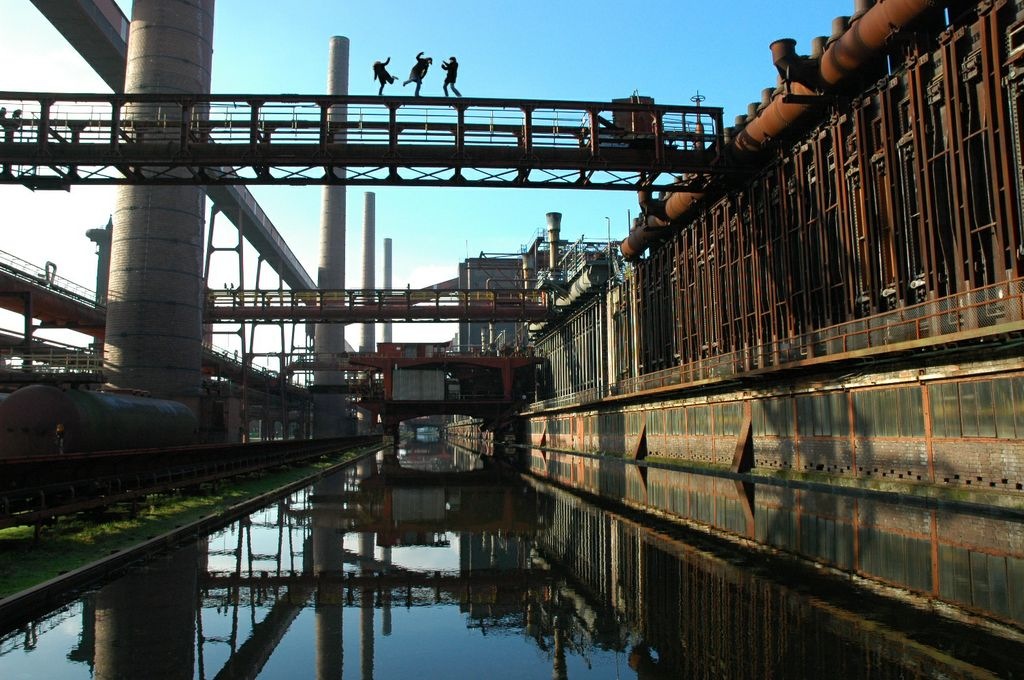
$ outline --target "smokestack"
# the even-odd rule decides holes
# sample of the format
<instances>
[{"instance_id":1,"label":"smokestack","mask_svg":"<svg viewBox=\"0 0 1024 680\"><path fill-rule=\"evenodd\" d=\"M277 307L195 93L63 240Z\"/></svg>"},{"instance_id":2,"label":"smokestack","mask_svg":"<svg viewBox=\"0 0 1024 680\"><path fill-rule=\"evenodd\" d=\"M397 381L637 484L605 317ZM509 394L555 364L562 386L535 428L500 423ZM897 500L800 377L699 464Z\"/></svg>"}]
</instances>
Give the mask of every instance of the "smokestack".
<instances>
[{"instance_id":1,"label":"smokestack","mask_svg":"<svg viewBox=\"0 0 1024 680\"><path fill-rule=\"evenodd\" d=\"M523 286L525 290L529 290L531 287L531 282L535 276L531 264L531 255L529 251L521 253L522 261L522 268Z\"/></svg>"},{"instance_id":2,"label":"smokestack","mask_svg":"<svg viewBox=\"0 0 1024 680\"><path fill-rule=\"evenodd\" d=\"M317 282L319 289L340 290L346 288L345 248L346 195L344 185L324 185L322 192L320 255ZM344 394L316 394L314 398L314 437L342 436L354 432L354 427L347 415L348 406ZM348 95L349 40L345 37L335 36L330 39L327 81L327 94L332 95ZM346 349L344 324L316 324L315 329L314 348L317 355L334 355L344 353ZM342 384L342 375L337 372L314 372L314 380L317 385ZM327 115L330 122L343 122L347 116L347 107L332 106ZM335 133L333 142L345 142L344 131ZM344 178L344 168L337 168L332 171Z\"/></svg>"},{"instance_id":3,"label":"smokestack","mask_svg":"<svg viewBox=\"0 0 1024 680\"><path fill-rule=\"evenodd\" d=\"M558 245L560 238L560 225L562 214L559 212L546 212L549 252L549 270L553 272L557 269L559 258L559 250Z\"/></svg>"},{"instance_id":4,"label":"smokestack","mask_svg":"<svg viewBox=\"0 0 1024 680\"><path fill-rule=\"evenodd\" d=\"M362 281L361 289L366 290L375 290L375 194L371 192L364 192L363 246ZM375 352L375 323L366 323L362 327L359 352Z\"/></svg>"},{"instance_id":5,"label":"smokestack","mask_svg":"<svg viewBox=\"0 0 1024 680\"><path fill-rule=\"evenodd\" d=\"M112 215L104 228L95 228L87 230L86 236L97 245L97 254L98 258L97 267L95 298L96 304L106 305L109 280L112 229L113 229Z\"/></svg>"},{"instance_id":6,"label":"smokestack","mask_svg":"<svg viewBox=\"0 0 1024 680\"><path fill-rule=\"evenodd\" d=\"M392 269L392 238L385 238L383 241L383 288L389 290L393 288ZM389 321L383 324L383 334L382 341L388 343L392 343L392 323Z\"/></svg>"}]
</instances>

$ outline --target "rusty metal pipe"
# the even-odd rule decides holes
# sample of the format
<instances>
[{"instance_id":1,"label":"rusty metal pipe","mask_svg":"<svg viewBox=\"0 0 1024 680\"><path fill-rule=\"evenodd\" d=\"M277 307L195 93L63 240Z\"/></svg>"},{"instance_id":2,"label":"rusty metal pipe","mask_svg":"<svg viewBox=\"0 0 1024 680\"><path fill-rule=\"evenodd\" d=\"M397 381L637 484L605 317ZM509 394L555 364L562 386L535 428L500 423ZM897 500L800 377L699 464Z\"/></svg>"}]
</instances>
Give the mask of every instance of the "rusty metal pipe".
<instances>
[{"instance_id":1,"label":"rusty metal pipe","mask_svg":"<svg viewBox=\"0 0 1024 680\"><path fill-rule=\"evenodd\" d=\"M777 96L737 135L729 152L736 158L755 154L761 150L766 143L780 134L805 113L809 107L804 104L784 103L781 97ZM799 83L793 82L790 86L790 93L800 95L814 95L815 91Z\"/></svg>"},{"instance_id":2,"label":"rusty metal pipe","mask_svg":"<svg viewBox=\"0 0 1024 680\"><path fill-rule=\"evenodd\" d=\"M629 234L620 244L620 251L627 261L635 260L647 248L651 241L663 235L665 228L671 225L672 221L688 212L705 194L701 192L690 192L686 191L672 192L666 200L655 200L650 189L643 189L638 192L638 202L643 215L634 221L634 225Z\"/></svg>"},{"instance_id":3,"label":"rusty metal pipe","mask_svg":"<svg viewBox=\"0 0 1024 680\"><path fill-rule=\"evenodd\" d=\"M856 21L852 22L846 17L839 17L832 22L833 36L821 57L814 83L806 84L791 80L788 93L798 95L817 95L812 85L824 90L831 89L877 54L890 37L935 4L935 0L880 0L872 7L869 0L860 0L856 7ZM764 95L771 101L750 104L746 125L737 131L726 151L734 159L748 158L760 152L768 142L780 135L809 110L809 105L785 103L777 90L769 96L767 89ZM638 196L641 209L646 217L621 244L622 255L628 260L636 259L653 239L660 235L659 230L685 215L703 197L703 193L675 192L665 201L652 200L650 192L641 191ZM794 42L786 39L772 42L772 60L776 65L792 63L795 58Z\"/></svg>"},{"instance_id":4,"label":"rusty metal pipe","mask_svg":"<svg viewBox=\"0 0 1024 680\"><path fill-rule=\"evenodd\" d=\"M834 86L872 57L884 46L891 36L935 4L935 0L880 0L876 5L862 14L823 56L820 65L821 84L826 88Z\"/></svg>"},{"instance_id":5,"label":"rusty metal pipe","mask_svg":"<svg viewBox=\"0 0 1024 680\"><path fill-rule=\"evenodd\" d=\"M875 56L893 34L915 19L934 4L934 0L882 0L862 13L826 50L819 63L817 83L825 91L836 86L848 75L854 72ZM736 138L731 151L734 158L748 156L760 151L765 143L779 135L807 111L810 107L804 104L784 103L781 97L775 97L756 119L750 122ZM816 93L807 85L796 82L790 82L790 93L798 95L812 95ZM776 41L773 45L773 57L784 59L788 44L784 41ZM863 10L864 3L858 8Z\"/></svg>"}]
</instances>

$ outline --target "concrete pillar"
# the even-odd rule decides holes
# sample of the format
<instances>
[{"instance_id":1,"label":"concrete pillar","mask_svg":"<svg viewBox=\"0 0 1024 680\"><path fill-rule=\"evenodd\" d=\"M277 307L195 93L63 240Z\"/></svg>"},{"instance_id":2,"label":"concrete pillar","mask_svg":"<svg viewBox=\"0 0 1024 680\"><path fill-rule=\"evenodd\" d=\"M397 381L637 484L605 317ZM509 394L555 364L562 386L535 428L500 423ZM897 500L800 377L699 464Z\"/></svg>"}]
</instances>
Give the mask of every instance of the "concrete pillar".
<instances>
[{"instance_id":1,"label":"concrete pillar","mask_svg":"<svg viewBox=\"0 0 1024 680\"><path fill-rule=\"evenodd\" d=\"M201 384L204 192L199 187L155 187L127 186L119 189L114 210L105 346L105 361L109 382L118 387L146 390L157 396L189 400L197 411ZM209 93L215 0L134 0L125 79L125 93ZM181 114L152 104L125 110L125 119L150 119ZM148 141L160 141L160 132L148 131ZM177 138L178 132L169 130L166 134Z\"/></svg>"},{"instance_id":2,"label":"concrete pillar","mask_svg":"<svg viewBox=\"0 0 1024 680\"><path fill-rule=\"evenodd\" d=\"M375 290L375 193L365 191L364 198L362 275L361 288L365 290ZM375 324L369 323L362 325L359 352L375 352Z\"/></svg>"},{"instance_id":3,"label":"concrete pillar","mask_svg":"<svg viewBox=\"0 0 1024 680\"><path fill-rule=\"evenodd\" d=\"M346 203L345 186L324 185L322 196L320 255L317 284L320 289L345 289L345 237ZM354 433L354 424L348 416L348 402L342 394L316 394L314 398L314 437L331 437ZM329 95L348 95L349 41L347 37L335 36L330 39L327 90ZM346 352L343 324L318 324L315 329L314 348L317 355L330 355ZM314 382L318 385L340 384L341 374L322 371L314 373ZM347 116L347 107L335 106L328 113L330 122L343 121ZM344 141L344 132L335 134L335 141ZM344 174L344 169L337 169L335 173Z\"/></svg>"},{"instance_id":4,"label":"concrete pillar","mask_svg":"<svg viewBox=\"0 0 1024 680\"><path fill-rule=\"evenodd\" d=\"M383 241L383 288L389 290L393 288L392 267L392 238L385 238ZM386 343L392 343L392 324L390 321L383 324L383 334L382 341Z\"/></svg>"}]
</instances>

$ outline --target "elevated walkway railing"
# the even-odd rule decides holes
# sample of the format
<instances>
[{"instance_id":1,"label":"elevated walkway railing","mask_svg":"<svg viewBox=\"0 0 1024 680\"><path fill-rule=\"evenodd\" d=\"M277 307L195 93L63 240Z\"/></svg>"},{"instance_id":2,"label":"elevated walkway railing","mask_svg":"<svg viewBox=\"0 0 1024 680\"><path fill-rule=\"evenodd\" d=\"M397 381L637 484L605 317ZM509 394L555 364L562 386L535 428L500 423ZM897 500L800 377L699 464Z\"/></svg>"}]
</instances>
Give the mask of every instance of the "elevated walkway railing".
<instances>
[{"instance_id":1,"label":"elevated walkway railing","mask_svg":"<svg viewBox=\"0 0 1024 680\"><path fill-rule=\"evenodd\" d=\"M844 359L865 358L885 353L929 348L941 344L967 343L998 335L1024 335L1024 278L1009 281L851 321L796 336L792 338L719 355L598 387L563 395L531 404L532 409L561 408L600 401L608 397L628 395L668 387L728 379L786 368L810 367Z\"/></svg>"},{"instance_id":2,"label":"elevated walkway railing","mask_svg":"<svg viewBox=\"0 0 1024 680\"><path fill-rule=\"evenodd\" d=\"M550 312L545 292L534 290L497 290L485 289L443 290L375 289L369 290L354 289L348 290L212 290L208 292L204 318L206 322L234 322L246 320L307 322L340 322L400 320L404 321L481 320L533 321L547 318Z\"/></svg>"},{"instance_id":3,"label":"elevated walkway railing","mask_svg":"<svg viewBox=\"0 0 1024 680\"><path fill-rule=\"evenodd\" d=\"M713 107L665 105L633 101L599 102L412 97L297 95L64 94L56 93L0 92L0 106L12 112L0 121L0 183L18 183L39 187L78 184L395 184L479 186L521 186L632 190L663 173L671 175L722 173L730 170L714 163L722 144L722 109ZM684 190L695 188L671 178L651 189Z\"/></svg>"},{"instance_id":4,"label":"elevated walkway railing","mask_svg":"<svg viewBox=\"0 0 1024 680\"><path fill-rule=\"evenodd\" d=\"M0 251L0 270L8 274L24 281L38 286L65 298L96 308L102 308L104 306L96 303L96 292L56 274L56 265L48 263L43 268L4 251Z\"/></svg>"},{"instance_id":5,"label":"elevated walkway railing","mask_svg":"<svg viewBox=\"0 0 1024 680\"><path fill-rule=\"evenodd\" d=\"M55 349L46 350L38 349L28 352L13 350L0 350L0 370L7 372L16 372L47 375L60 374L101 374L103 367L102 357L92 352L83 350Z\"/></svg>"}]
</instances>

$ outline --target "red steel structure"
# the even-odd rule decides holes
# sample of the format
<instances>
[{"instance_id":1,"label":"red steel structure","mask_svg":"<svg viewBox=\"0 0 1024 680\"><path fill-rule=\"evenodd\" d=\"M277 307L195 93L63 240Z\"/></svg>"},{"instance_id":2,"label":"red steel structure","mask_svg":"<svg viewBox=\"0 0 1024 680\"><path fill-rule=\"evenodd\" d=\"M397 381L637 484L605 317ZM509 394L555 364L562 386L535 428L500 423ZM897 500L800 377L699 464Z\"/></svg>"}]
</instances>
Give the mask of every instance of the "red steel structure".
<instances>
[{"instance_id":1,"label":"red steel structure","mask_svg":"<svg viewBox=\"0 0 1024 680\"><path fill-rule=\"evenodd\" d=\"M569 312L586 329L606 321L609 330L592 342L551 323L532 339L551 363L545 399L527 414L530 442L567 450L637 452L728 468L737 461L761 470L840 475L859 483L882 479L947 488L1024 490L1020 461L1024 450L1024 226L1022 156L1024 145L1024 4L1021 0L857 1L853 18L837 18L831 40L815 39L811 57L796 56L790 40L775 41L770 54L781 78L727 135L723 158L747 167L743 182L709 183L696 192L678 192L663 202L642 191L645 219L621 246L634 261L629 277L603 299ZM579 381L580 366L588 369L589 384Z\"/></svg>"},{"instance_id":2,"label":"red steel structure","mask_svg":"<svg viewBox=\"0 0 1024 680\"><path fill-rule=\"evenodd\" d=\"M511 351L503 353L462 352L453 350L446 344L414 343L379 343L376 353L353 353L342 359L332 358L333 368L369 375L368 388L361 396L358 404L378 419L386 432L397 434L398 423L426 415L456 414L479 418L484 430L494 430L506 426L519 408L532 398L535 388L535 369L544 360L531 352ZM295 369L310 370L311 365Z\"/></svg>"},{"instance_id":3,"label":"red steel structure","mask_svg":"<svg viewBox=\"0 0 1024 680\"><path fill-rule=\"evenodd\" d=\"M939 40L929 37L944 25L940 9L914 0L886 0L858 19L877 27L877 14L905 4L924 6L914 25L919 31L886 44L892 69L877 58L864 63L849 86L878 83L854 98L848 89L844 107L801 108L801 124L765 130L762 120L786 105L785 85L734 140L746 140L744 154L764 145L759 171L739 190L704 196L702 209L672 213L675 196L666 203L676 228L662 230L668 238L636 266L637 322L644 330L635 349L646 372L773 344L783 347L808 344L803 336L862 319L945 299L958 308L1015 296L1024 275L1020 161L1024 83L1019 65L1024 51L1006 42L1007 31L1021 25L1023 9L1016 2L975 3ZM823 74L831 54L844 43L840 38L820 61ZM663 323L667 303L676 322ZM776 363L767 356L754 363L762 367ZM843 36L863 34L853 26ZM942 335L934 323L928 335ZM998 318L973 323L991 326Z\"/></svg>"},{"instance_id":4,"label":"red steel structure","mask_svg":"<svg viewBox=\"0 0 1024 680\"><path fill-rule=\"evenodd\" d=\"M0 120L0 183L22 184L35 188L62 188L77 184L218 185L261 184L428 185L632 189L662 173L700 175L709 171L721 148L722 110L714 107L661 105L635 98L612 102L426 98L387 98L360 96L116 94L112 95L0 92L0 105L21 115ZM331 110L345 106L346 118L336 121ZM664 188L672 190L688 188L669 182Z\"/></svg>"},{"instance_id":5,"label":"red steel structure","mask_svg":"<svg viewBox=\"0 0 1024 680\"><path fill-rule=\"evenodd\" d=\"M336 322L340 323L402 321L506 321L529 322L545 320L551 316L552 310L543 291L490 289L482 290L353 290L246 290L212 291L208 293L204 321L208 323L249 321L272 322Z\"/></svg>"}]
</instances>

